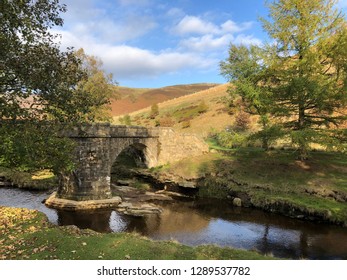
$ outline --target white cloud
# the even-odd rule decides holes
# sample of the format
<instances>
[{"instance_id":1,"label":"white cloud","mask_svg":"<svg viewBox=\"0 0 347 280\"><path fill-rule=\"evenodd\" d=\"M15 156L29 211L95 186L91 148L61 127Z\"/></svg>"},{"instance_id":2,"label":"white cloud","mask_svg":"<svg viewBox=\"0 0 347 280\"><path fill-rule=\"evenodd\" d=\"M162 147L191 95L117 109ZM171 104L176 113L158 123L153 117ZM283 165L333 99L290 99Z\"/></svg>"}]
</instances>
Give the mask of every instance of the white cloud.
<instances>
[{"instance_id":1,"label":"white cloud","mask_svg":"<svg viewBox=\"0 0 347 280\"><path fill-rule=\"evenodd\" d=\"M201 37L193 37L185 39L180 42L180 47L187 50L201 53L206 52L216 52L219 50L223 50L227 49L230 43L241 45L239 44L246 45L262 45L262 40L258 39L251 35L240 34L234 37L232 34L227 34L220 36L214 36L209 34Z\"/></svg>"},{"instance_id":2,"label":"white cloud","mask_svg":"<svg viewBox=\"0 0 347 280\"><path fill-rule=\"evenodd\" d=\"M203 20L198 17L192 16L186 16L174 27L173 31L178 34L182 35L187 34L201 34L218 33L219 27L214 24L210 22L206 21Z\"/></svg>"},{"instance_id":3,"label":"white cloud","mask_svg":"<svg viewBox=\"0 0 347 280\"><path fill-rule=\"evenodd\" d=\"M230 42L234 44L251 45L257 45L259 46L263 44L263 43L260 39L256 38L251 35L239 34Z\"/></svg>"},{"instance_id":4,"label":"white cloud","mask_svg":"<svg viewBox=\"0 0 347 280\"><path fill-rule=\"evenodd\" d=\"M179 44L179 48L201 53L206 52L216 52L219 50L226 49L230 43L250 45L248 44L261 44L260 40L250 35L246 35L240 32L246 31L251 28L252 22L237 23L231 20L228 20L219 25L204 20L199 17L186 15L172 30L178 35L183 37ZM191 36L193 34L202 36ZM234 35L238 33L238 36Z\"/></svg>"},{"instance_id":5,"label":"white cloud","mask_svg":"<svg viewBox=\"0 0 347 280\"><path fill-rule=\"evenodd\" d=\"M225 22L221 25L221 31L224 33L236 33L241 32L248 29L252 26L252 22L248 22L242 23L238 25L238 24L230 20L229 20Z\"/></svg>"},{"instance_id":6,"label":"white cloud","mask_svg":"<svg viewBox=\"0 0 347 280\"><path fill-rule=\"evenodd\" d=\"M120 9L114 9L114 6L97 6L97 0L63 0L69 11L64 15L65 22L64 29L69 31L82 37L92 34L96 38L105 42L112 43L122 43L142 36L154 29L157 25L153 17L133 10L133 9L119 14ZM137 4L137 6L141 4L146 4L149 0L119 0L122 5L130 4L133 2Z\"/></svg>"},{"instance_id":7,"label":"white cloud","mask_svg":"<svg viewBox=\"0 0 347 280\"><path fill-rule=\"evenodd\" d=\"M218 37L214 37L214 36L210 34L199 37L192 37L181 41L180 46L187 49L199 52L203 52L213 50L224 48L228 46L233 38L233 36L228 34Z\"/></svg>"},{"instance_id":8,"label":"white cloud","mask_svg":"<svg viewBox=\"0 0 347 280\"><path fill-rule=\"evenodd\" d=\"M173 29L174 33L181 35L192 34L199 34L203 35L210 34L217 34L236 33L241 32L248 29L252 26L252 22L246 22L238 24L231 20L228 20L219 26L211 22L203 20L199 17L186 15Z\"/></svg>"},{"instance_id":9,"label":"white cloud","mask_svg":"<svg viewBox=\"0 0 347 280\"><path fill-rule=\"evenodd\" d=\"M167 52L162 52L157 54L147 50L126 46L117 46L115 47L107 48L106 53L104 49L103 59L107 68L113 70L115 77L126 78L134 78L147 76L150 77L157 76L163 74L173 73L185 69L205 69L215 63L210 60L210 61L191 53Z\"/></svg>"},{"instance_id":10,"label":"white cloud","mask_svg":"<svg viewBox=\"0 0 347 280\"><path fill-rule=\"evenodd\" d=\"M147 77L154 77L163 74L173 73L181 70L192 69L200 70L203 69L208 69L217 63L214 59L207 59L193 53L188 52L168 51L155 52L125 45L113 45L102 43L96 43L95 39L86 36L81 38L76 36L70 32L64 31L66 32L60 32L62 35L62 48L65 48L69 46L75 46L76 49L83 47L86 53L96 55L103 61L105 70L114 74L115 79L133 79Z\"/></svg>"},{"instance_id":11,"label":"white cloud","mask_svg":"<svg viewBox=\"0 0 347 280\"><path fill-rule=\"evenodd\" d=\"M161 77L166 74L179 73L198 73L214 71L221 59L221 54L226 52L230 43L260 44L260 40L242 33L251 27L251 22L238 23L228 20L218 24L203 17L187 15L184 11L169 4L155 5L155 1L149 0L114 0L110 1L88 0L61 0L68 4L68 13L64 16L65 24L63 29L55 30L55 34L62 34L62 48L73 46L77 49L82 47L87 54L99 57L103 62L105 71L114 74L115 80L122 81ZM174 27L170 28L167 22L171 22Z\"/></svg>"}]
</instances>

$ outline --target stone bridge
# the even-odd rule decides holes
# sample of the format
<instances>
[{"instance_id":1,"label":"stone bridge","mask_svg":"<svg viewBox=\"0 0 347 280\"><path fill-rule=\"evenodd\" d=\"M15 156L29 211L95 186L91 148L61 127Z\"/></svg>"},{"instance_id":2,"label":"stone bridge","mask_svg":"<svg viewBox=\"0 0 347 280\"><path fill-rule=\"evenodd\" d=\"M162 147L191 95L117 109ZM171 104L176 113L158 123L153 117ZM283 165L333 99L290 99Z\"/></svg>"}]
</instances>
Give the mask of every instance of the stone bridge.
<instances>
[{"instance_id":1,"label":"stone bridge","mask_svg":"<svg viewBox=\"0 0 347 280\"><path fill-rule=\"evenodd\" d=\"M97 200L103 200L112 198L110 182L111 174L111 168L117 157L124 149L131 147L140 153L142 162L149 168L180 160L187 157L196 156L208 152L208 145L194 135L177 133L171 128L148 128L136 126L124 126L105 124L95 124L77 127L70 131L67 136L73 139L76 143L75 153L76 169L70 174L61 176L60 186L55 197L62 199L78 201Z\"/></svg>"}]
</instances>

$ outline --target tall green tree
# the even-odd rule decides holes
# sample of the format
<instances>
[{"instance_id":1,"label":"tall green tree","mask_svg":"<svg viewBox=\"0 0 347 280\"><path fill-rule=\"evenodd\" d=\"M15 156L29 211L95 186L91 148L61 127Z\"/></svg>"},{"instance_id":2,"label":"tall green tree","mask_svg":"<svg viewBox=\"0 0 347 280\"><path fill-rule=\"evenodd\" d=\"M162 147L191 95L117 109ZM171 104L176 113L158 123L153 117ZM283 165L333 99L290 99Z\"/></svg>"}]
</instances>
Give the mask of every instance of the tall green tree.
<instances>
[{"instance_id":1,"label":"tall green tree","mask_svg":"<svg viewBox=\"0 0 347 280\"><path fill-rule=\"evenodd\" d=\"M270 112L272 105L271 96L271 92L265 82L269 79L267 69L269 57L268 48L262 48L258 46L252 46L248 47L243 45L239 46L231 44L229 51L229 58L225 61L221 62L221 73L232 83L228 90L230 97L228 106L231 107L232 111L236 116L237 113L244 112L259 116L259 122L262 128L262 130L258 134L262 141L262 147L267 150L269 146L270 142L273 137L272 133L273 129L270 120Z\"/></svg>"},{"instance_id":2,"label":"tall green tree","mask_svg":"<svg viewBox=\"0 0 347 280\"><path fill-rule=\"evenodd\" d=\"M68 118L79 108L67 108L69 104L69 98L75 85L85 74L79 69L79 62L70 49L63 53L55 42L56 37L49 32L50 27L62 25L63 21L58 14L66 11L66 7L59 4L58 0L16 1L5 0L0 3L0 115L1 119L26 119L50 116L57 119Z\"/></svg>"},{"instance_id":3,"label":"tall green tree","mask_svg":"<svg viewBox=\"0 0 347 280\"><path fill-rule=\"evenodd\" d=\"M57 42L58 38L49 31L54 26L61 26L63 22L60 14L66 11L65 5L60 4L58 0L22 0L18 1L2 0L0 4L0 127L1 134L0 143L0 164L15 168L26 169L44 167L53 169L57 172L71 167L71 160L68 156L72 147L68 140L56 136L68 125L72 125L87 121L93 121L98 118L98 110L110 101L103 95L98 97L95 91L90 85L94 81L99 81L106 77L95 78L99 73L90 73L82 58L78 57L73 49L61 51ZM92 65L91 69L97 69L96 65Z\"/></svg>"},{"instance_id":4,"label":"tall green tree","mask_svg":"<svg viewBox=\"0 0 347 280\"><path fill-rule=\"evenodd\" d=\"M317 143L323 145L334 145L335 138L333 128L337 128L340 123L345 119L345 115L339 110L345 106L347 100L346 87L346 55L346 22L344 17L336 8L336 0L278 0L268 4L269 10L269 19L262 19L263 27L273 42L272 46L264 46L259 48L266 53L260 59L242 60L241 64L251 63L252 67L246 67L251 73L245 72L241 74L241 79L248 79L247 75L252 77L251 88L246 90L248 93L253 91L271 106L266 106L268 114L279 122L297 147L301 159L306 159L310 143ZM235 62L229 59L226 63L235 66ZM253 107L258 100L250 100ZM249 58L249 54L244 57Z\"/></svg>"}]
</instances>

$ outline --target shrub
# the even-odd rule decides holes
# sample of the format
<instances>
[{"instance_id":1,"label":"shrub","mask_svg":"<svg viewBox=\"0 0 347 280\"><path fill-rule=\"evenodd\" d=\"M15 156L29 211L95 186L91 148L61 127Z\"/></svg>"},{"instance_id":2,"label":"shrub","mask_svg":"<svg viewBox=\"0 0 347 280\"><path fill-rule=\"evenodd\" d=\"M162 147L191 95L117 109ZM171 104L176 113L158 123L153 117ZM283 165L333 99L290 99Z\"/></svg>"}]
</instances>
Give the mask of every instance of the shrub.
<instances>
[{"instance_id":1,"label":"shrub","mask_svg":"<svg viewBox=\"0 0 347 280\"><path fill-rule=\"evenodd\" d=\"M150 114L149 117L151 119L155 119L159 114L159 108L157 104L156 103L152 105L151 108Z\"/></svg>"},{"instance_id":2,"label":"shrub","mask_svg":"<svg viewBox=\"0 0 347 280\"><path fill-rule=\"evenodd\" d=\"M121 124L127 125L131 125L131 117L128 115L123 116L125 117L120 117L119 120Z\"/></svg>"},{"instance_id":3,"label":"shrub","mask_svg":"<svg viewBox=\"0 0 347 280\"><path fill-rule=\"evenodd\" d=\"M207 112L208 108L208 106L203 99L198 106L198 112L199 114L203 114L203 113Z\"/></svg>"},{"instance_id":4,"label":"shrub","mask_svg":"<svg viewBox=\"0 0 347 280\"><path fill-rule=\"evenodd\" d=\"M190 120L186 120L182 122L182 128L189 128L191 125Z\"/></svg>"},{"instance_id":5,"label":"shrub","mask_svg":"<svg viewBox=\"0 0 347 280\"><path fill-rule=\"evenodd\" d=\"M161 118L159 122L160 122L160 126L163 127L172 127L175 123L175 122L170 116L166 116L162 118Z\"/></svg>"},{"instance_id":6,"label":"shrub","mask_svg":"<svg viewBox=\"0 0 347 280\"><path fill-rule=\"evenodd\" d=\"M234 148L244 146L247 144L247 136L243 134L238 133L234 131L229 132L225 131L218 133L216 139L217 137L218 144L226 148Z\"/></svg>"},{"instance_id":7,"label":"shrub","mask_svg":"<svg viewBox=\"0 0 347 280\"><path fill-rule=\"evenodd\" d=\"M272 125L266 127L262 130L255 133L250 136L249 139L250 141L254 142L258 140L261 140L262 144L261 146L266 150L272 145L279 139L284 137L285 133L281 127L277 125Z\"/></svg>"},{"instance_id":8,"label":"shrub","mask_svg":"<svg viewBox=\"0 0 347 280\"><path fill-rule=\"evenodd\" d=\"M250 117L248 113L241 111L239 111L235 116L235 118L234 129L238 131L244 131L248 129L250 124Z\"/></svg>"}]
</instances>

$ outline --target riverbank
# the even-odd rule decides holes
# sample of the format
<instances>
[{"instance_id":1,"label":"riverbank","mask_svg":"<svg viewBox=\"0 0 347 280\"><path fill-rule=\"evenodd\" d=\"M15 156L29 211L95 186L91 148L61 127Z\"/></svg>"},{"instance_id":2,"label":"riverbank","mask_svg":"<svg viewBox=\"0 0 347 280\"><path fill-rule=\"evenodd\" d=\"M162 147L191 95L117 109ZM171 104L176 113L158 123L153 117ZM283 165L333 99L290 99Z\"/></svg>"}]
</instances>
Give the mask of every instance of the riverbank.
<instances>
[{"instance_id":1,"label":"riverbank","mask_svg":"<svg viewBox=\"0 0 347 280\"><path fill-rule=\"evenodd\" d=\"M41 191L46 190L57 188L58 184L57 179L51 171L45 169L33 172L26 172L22 171L14 170L0 166L0 186L11 187L16 187L25 189Z\"/></svg>"},{"instance_id":2,"label":"riverbank","mask_svg":"<svg viewBox=\"0 0 347 280\"><path fill-rule=\"evenodd\" d=\"M343 154L330 152L312 152L309 160L303 162L296 160L296 152L289 150L271 150L266 152L261 149L252 148L224 149L217 151L216 145L213 152L202 156L189 158L176 163L147 170L128 171L133 167L126 158L119 158L120 162L112 177L113 182L123 184L122 179L137 178L131 182L132 186L145 190L151 189L151 185L156 185L157 189L162 189L178 191L185 194L207 198L229 199L231 205L256 208L294 218L328 223L347 227L347 156ZM41 171L34 174L19 173L6 169L0 169L0 177L4 175L15 185L22 188L35 189L51 189L57 186L56 180L52 174L46 171Z\"/></svg>"},{"instance_id":3,"label":"riverbank","mask_svg":"<svg viewBox=\"0 0 347 280\"><path fill-rule=\"evenodd\" d=\"M211 245L192 247L186 246L173 241L153 241L149 239L133 233L109 233L107 234L97 233L91 230L81 230L74 226L68 226L58 227L48 222L44 214L37 211L18 208L0 207L0 259L7 260L36 259L45 260L56 259L65 260L95 260L99 259L112 260L122 260L126 259L135 260L159 260L164 259L177 260L225 259L230 260L235 259L239 260L246 259L274 259L270 256L265 256L253 251L238 250L229 248L223 248Z\"/></svg>"},{"instance_id":4,"label":"riverbank","mask_svg":"<svg viewBox=\"0 0 347 280\"><path fill-rule=\"evenodd\" d=\"M195 195L202 197L214 197L224 199L229 199L231 203L237 206L253 207L295 218L329 223L347 227L347 156L343 154L323 152L312 152L309 160L304 162L298 161L295 152L290 150L272 150L266 152L260 149L250 148L227 150L211 153L152 170L152 174L157 178L175 176L189 182L194 181L198 190Z\"/></svg>"}]
</instances>

